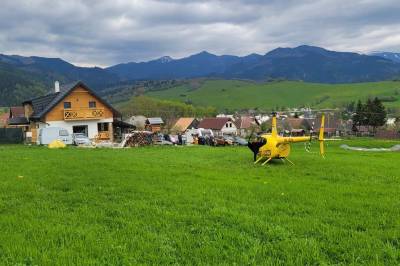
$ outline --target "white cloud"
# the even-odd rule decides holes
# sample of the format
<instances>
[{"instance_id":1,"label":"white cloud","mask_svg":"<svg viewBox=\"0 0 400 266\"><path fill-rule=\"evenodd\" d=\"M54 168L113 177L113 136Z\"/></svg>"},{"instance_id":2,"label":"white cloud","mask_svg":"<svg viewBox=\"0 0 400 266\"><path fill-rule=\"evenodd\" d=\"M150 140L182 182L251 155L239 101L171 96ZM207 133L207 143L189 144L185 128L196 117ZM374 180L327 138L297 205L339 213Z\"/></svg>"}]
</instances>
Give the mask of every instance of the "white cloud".
<instances>
[{"instance_id":1,"label":"white cloud","mask_svg":"<svg viewBox=\"0 0 400 266\"><path fill-rule=\"evenodd\" d=\"M280 46L295 46L303 44L316 45L332 49L361 52L367 52L378 50L400 51L400 6L397 0L356 0L352 1L336 0L322 0L318 1L304 0L273 0L269 1L253 0L210 1L200 0L115 0L111 1L79 0L60 1L48 0L3 0L0 12L0 53L57 57L83 65L109 65L122 62L146 60L166 55L181 57L204 50L219 54L230 54L243 55L255 52L263 53Z\"/></svg>"}]
</instances>

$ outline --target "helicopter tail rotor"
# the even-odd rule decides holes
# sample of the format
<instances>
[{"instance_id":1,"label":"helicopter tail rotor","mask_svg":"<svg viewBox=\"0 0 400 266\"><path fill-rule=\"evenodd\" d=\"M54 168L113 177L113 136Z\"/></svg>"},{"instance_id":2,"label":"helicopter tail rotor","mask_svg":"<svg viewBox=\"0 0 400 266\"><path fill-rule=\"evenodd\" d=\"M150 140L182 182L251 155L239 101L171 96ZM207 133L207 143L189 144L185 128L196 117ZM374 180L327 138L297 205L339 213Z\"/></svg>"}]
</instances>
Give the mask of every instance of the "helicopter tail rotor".
<instances>
[{"instance_id":1,"label":"helicopter tail rotor","mask_svg":"<svg viewBox=\"0 0 400 266\"><path fill-rule=\"evenodd\" d=\"M324 140L324 133L325 129L324 125L325 119L325 115L323 114L321 118L321 124L319 134L318 140L320 145L320 153L323 158L325 153Z\"/></svg>"}]
</instances>

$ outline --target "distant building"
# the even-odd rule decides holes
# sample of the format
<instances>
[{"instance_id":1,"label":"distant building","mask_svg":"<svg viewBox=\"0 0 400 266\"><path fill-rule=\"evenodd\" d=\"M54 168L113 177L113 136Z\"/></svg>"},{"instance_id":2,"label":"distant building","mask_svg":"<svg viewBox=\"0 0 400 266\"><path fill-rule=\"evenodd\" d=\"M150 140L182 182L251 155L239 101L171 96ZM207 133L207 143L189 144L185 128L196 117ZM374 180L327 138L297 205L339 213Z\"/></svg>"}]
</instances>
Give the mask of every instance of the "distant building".
<instances>
[{"instance_id":1,"label":"distant building","mask_svg":"<svg viewBox=\"0 0 400 266\"><path fill-rule=\"evenodd\" d=\"M267 115L256 115L255 118L256 119L258 124L261 124L266 122L270 120L270 117Z\"/></svg>"},{"instance_id":2,"label":"distant building","mask_svg":"<svg viewBox=\"0 0 400 266\"><path fill-rule=\"evenodd\" d=\"M283 120L283 127L290 132L298 135L302 133L301 132L309 131L312 127L312 125L310 125L309 121L303 118L287 118Z\"/></svg>"},{"instance_id":3,"label":"distant building","mask_svg":"<svg viewBox=\"0 0 400 266\"><path fill-rule=\"evenodd\" d=\"M391 127L395 126L396 122L396 118L387 118L386 122L386 126Z\"/></svg>"},{"instance_id":4,"label":"distant building","mask_svg":"<svg viewBox=\"0 0 400 266\"><path fill-rule=\"evenodd\" d=\"M215 117L220 118L228 118L232 119L233 122L235 120L235 116L232 114L221 114L223 113L219 114Z\"/></svg>"},{"instance_id":5,"label":"distant building","mask_svg":"<svg viewBox=\"0 0 400 266\"><path fill-rule=\"evenodd\" d=\"M198 128L201 128L208 129L212 130L215 136L219 136L225 134L232 135L236 135L237 133L237 128L234 122L231 118L225 117L218 117L216 118L205 118L199 123Z\"/></svg>"},{"instance_id":6,"label":"distant building","mask_svg":"<svg viewBox=\"0 0 400 266\"><path fill-rule=\"evenodd\" d=\"M254 117L248 116L243 116L237 119L236 118L235 124L237 128L239 136L244 136L244 137L249 135L250 133L251 135L251 130L258 126Z\"/></svg>"},{"instance_id":7,"label":"distant building","mask_svg":"<svg viewBox=\"0 0 400 266\"><path fill-rule=\"evenodd\" d=\"M164 123L161 117L150 117L152 118L147 118L145 124L145 129L148 131L155 132L153 133L160 132Z\"/></svg>"},{"instance_id":8,"label":"distant building","mask_svg":"<svg viewBox=\"0 0 400 266\"><path fill-rule=\"evenodd\" d=\"M196 118L193 118L186 117L182 118L179 118L174 125L173 124L172 130L178 133L183 133L187 131L189 129L194 129L198 128L199 122Z\"/></svg>"}]
</instances>

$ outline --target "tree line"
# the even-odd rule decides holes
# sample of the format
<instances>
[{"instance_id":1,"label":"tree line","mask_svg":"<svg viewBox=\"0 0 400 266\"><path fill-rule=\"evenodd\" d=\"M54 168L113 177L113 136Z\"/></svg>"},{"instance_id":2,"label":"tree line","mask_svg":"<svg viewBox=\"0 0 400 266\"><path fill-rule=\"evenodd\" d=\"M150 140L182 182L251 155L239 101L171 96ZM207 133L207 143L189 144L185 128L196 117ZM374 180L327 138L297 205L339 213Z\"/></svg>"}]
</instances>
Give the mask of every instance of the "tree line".
<instances>
[{"instance_id":1,"label":"tree line","mask_svg":"<svg viewBox=\"0 0 400 266\"><path fill-rule=\"evenodd\" d=\"M348 111L353 111L353 130L358 131L360 126L372 127L374 132L376 131L376 128L385 125L386 121L387 113L386 109L382 102L379 98L375 97L374 99L369 99L364 103L359 100L355 105L355 101L348 106Z\"/></svg>"},{"instance_id":2,"label":"tree line","mask_svg":"<svg viewBox=\"0 0 400 266\"><path fill-rule=\"evenodd\" d=\"M149 97L145 96L136 96L130 100L117 105L118 108L124 116L126 118L137 115L143 115L147 117L160 117L167 121L172 121L177 118L184 117L212 117L216 115L217 111L214 107L209 107L195 106L184 103L166 100L162 100Z\"/></svg>"}]
</instances>

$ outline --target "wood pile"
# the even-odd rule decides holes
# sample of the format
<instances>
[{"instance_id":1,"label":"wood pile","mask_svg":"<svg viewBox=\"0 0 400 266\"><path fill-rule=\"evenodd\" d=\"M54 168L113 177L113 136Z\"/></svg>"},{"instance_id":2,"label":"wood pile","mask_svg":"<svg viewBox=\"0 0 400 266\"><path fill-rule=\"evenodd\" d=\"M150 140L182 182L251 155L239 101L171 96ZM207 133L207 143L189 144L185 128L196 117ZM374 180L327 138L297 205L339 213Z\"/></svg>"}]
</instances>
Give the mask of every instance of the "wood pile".
<instances>
[{"instance_id":1,"label":"wood pile","mask_svg":"<svg viewBox=\"0 0 400 266\"><path fill-rule=\"evenodd\" d=\"M152 132L146 131L134 131L131 133L126 135L125 138L121 144L122 147L134 147L150 145L153 143L154 134Z\"/></svg>"}]
</instances>

